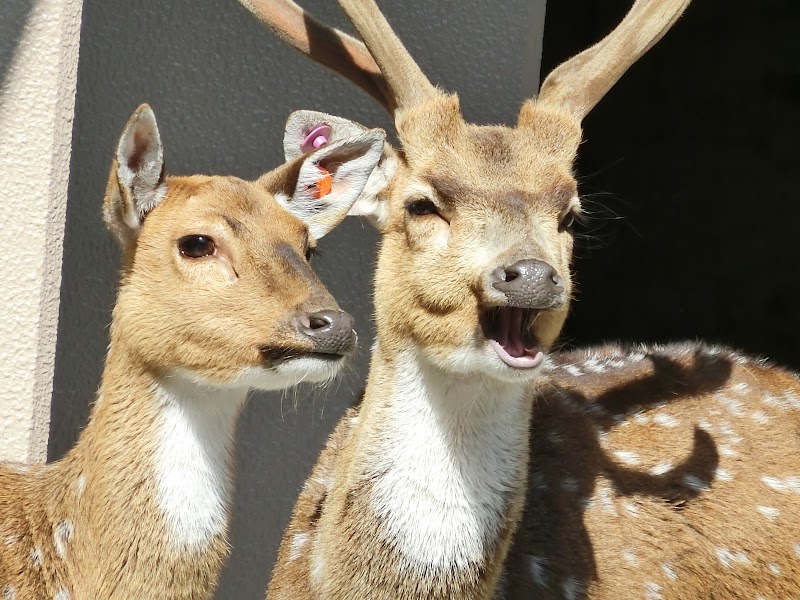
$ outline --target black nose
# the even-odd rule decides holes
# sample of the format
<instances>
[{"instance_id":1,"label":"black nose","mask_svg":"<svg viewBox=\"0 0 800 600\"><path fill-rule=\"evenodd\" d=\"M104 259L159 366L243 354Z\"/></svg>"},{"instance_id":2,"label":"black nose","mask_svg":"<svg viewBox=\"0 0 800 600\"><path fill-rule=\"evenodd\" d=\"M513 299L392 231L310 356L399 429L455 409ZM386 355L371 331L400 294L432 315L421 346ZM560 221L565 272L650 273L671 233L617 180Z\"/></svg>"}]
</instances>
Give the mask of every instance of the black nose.
<instances>
[{"instance_id":1,"label":"black nose","mask_svg":"<svg viewBox=\"0 0 800 600\"><path fill-rule=\"evenodd\" d=\"M563 280L552 266L541 260L531 259L521 260L509 266L496 269L492 274L493 287L505 294L510 306L539 309L555 308L564 303L565 290Z\"/></svg>"},{"instance_id":2,"label":"black nose","mask_svg":"<svg viewBox=\"0 0 800 600\"><path fill-rule=\"evenodd\" d=\"M342 355L352 351L354 344L354 337L353 333L354 321L353 317L346 313L341 311L325 310L306 315L306 319L300 318L299 331L311 340L314 346L314 352L325 354Z\"/></svg>"}]
</instances>

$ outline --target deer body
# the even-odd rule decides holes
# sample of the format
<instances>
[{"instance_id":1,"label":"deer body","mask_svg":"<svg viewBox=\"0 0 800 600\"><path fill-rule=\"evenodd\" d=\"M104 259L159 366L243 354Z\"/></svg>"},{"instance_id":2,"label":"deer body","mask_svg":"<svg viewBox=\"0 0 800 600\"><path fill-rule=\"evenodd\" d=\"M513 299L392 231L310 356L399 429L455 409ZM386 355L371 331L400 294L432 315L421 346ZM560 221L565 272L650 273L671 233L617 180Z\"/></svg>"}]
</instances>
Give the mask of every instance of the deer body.
<instances>
[{"instance_id":1,"label":"deer body","mask_svg":"<svg viewBox=\"0 0 800 600\"><path fill-rule=\"evenodd\" d=\"M526 504L520 528L506 564L503 598L646 599L681 599L800 598L800 382L798 375L725 349L691 343L657 347L625 348L610 346L568 353L555 360L550 384L543 387L536 400L531 432L531 456Z\"/></svg>"},{"instance_id":2,"label":"deer body","mask_svg":"<svg viewBox=\"0 0 800 600\"><path fill-rule=\"evenodd\" d=\"M377 130L334 145L268 173L253 183L230 177L165 177L160 137L152 110L143 104L131 118L119 140L103 205L106 223L121 244L124 255L121 283L113 315L109 351L98 397L78 444L60 461L46 466L0 466L0 588L4 599L210 599L228 551L227 534L232 487L232 451L237 419L250 389L279 390L303 381L320 382L334 376L354 347L353 319L338 309L336 303L309 268L306 259L314 243L341 220L360 193L380 155L384 135ZM331 183L324 195L314 183L322 176Z\"/></svg>"}]
</instances>

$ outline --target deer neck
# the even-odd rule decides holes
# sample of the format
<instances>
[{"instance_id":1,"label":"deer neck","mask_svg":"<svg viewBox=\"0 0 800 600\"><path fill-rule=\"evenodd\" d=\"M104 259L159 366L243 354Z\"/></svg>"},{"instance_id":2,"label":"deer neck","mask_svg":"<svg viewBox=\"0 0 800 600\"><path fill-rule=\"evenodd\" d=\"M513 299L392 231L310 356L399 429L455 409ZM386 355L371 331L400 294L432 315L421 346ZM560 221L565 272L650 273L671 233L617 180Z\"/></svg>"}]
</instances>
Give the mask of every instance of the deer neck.
<instances>
[{"instance_id":1,"label":"deer neck","mask_svg":"<svg viewBox=\"0 0 800 600\"><path fill-rule=\"evenodd\" d=\"M120 343L115 343L109 355L100 391L88 425L75 449L65 461L75 473L84 523L91 532L85 539L99 549L111 550L116 541L139 548L138 564L147 565L149 551L155 564L166 565L178 573L183 566L196 574L198 564L219 564L225 551L229 507L232 490L232 456L236 421L246 399L247 389L227 389L213 388L181 374L158 374L137 363ZM215 581L216 573L204 573L208 581Z\"/></svg>"},{"instance_id":2,"label":"deer neck","mask_svg":"<svg viewBox=\"0 0 800 600\"><path fill-rule=\"evenodd\" d=\"M438 370L415 350L404 350L392 355L377 348L362 410L361 445L358 458L363 474L373 479L372 503L383 534L393 541L403 560L430 573L482 569L493 560L507 535L509 512L521 501L528 456L528 430L531 408L524 384L508 384L478 376L458 376Z\"/></svg>"}]
</instances>

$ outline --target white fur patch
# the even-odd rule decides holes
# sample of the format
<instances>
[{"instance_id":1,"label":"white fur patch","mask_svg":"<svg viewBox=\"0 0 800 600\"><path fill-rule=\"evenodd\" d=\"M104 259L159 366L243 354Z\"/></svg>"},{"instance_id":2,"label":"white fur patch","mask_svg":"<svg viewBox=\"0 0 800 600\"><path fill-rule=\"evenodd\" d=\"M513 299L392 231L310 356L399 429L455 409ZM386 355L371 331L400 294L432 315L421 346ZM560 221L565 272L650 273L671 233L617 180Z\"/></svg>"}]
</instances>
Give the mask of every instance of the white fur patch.
<instances>
[{"instance_id":1,"label":"white fur patch","mask_svg":"<svg viewBox=\"0 0 800 600\"><path fill-rule=\"evenodd\" d=\"M70 600L71 597L68 591L64 588L60 588L57 592L54 597L54 600Z\"/></svg>"},{"instance_id":2,"label":"white fur patch","mask_svg":"<svg viewBox=\"0 0 800 600\"><path fill-rule=\"evenodd\" d=\"M77 494L77 498L80 499L85 491L86 485L86 476L82 474L78 477L76 484Z\"/></svg>"},{"instance_id":3,"label":"white fur patch","mask_svg":"<svg viewBox=\"0 0 800 600\"><path fill-rule=\"evenodd\" d=\"M303 548L308 544L309 534L305 533L298 533L293 536L290 545L290 553L289 560L294 561L301 557Z\"/></svg>"},{"instance_id":4,"label":"white fur patch","mask_svg":"<svg viewBox=\"0 0 800 600\"><path fill-rule=\"evenodd\" d=\"M678 579L677 575L675 572L673 566L668 563L662 563L662 571L665 577L670 580L674 581Z\"/></svg>"},{"instance_id":5,"label":"white fur patch","mask_svg":"<svg viewBox=\"0 0 800 600\"><path fill-rule=\"evenodd\" d=\"M530 555L528 558L529 569L534 582L539 588L548 588L548 578L545 571L548 560L542 557Z\"/></svg>"},{"instance_id":6,"label":"white fur patch","mask_svg":"<svg viewBox=\"0 0 800 600\"><path fill-rule=\"evenodd\" d=\"M398 357L396 377L388 422L379 446L374 449L371 476L375 477L372 504L387 536L409 561L430 568L469 568L484 561L486 548L496 540L504 523L508 494L517 487L528 444L528 424L524 385L504 384L488 378L452 378L425 365L409 350Z\"/></svg>"},{"instance_id":7,"label":"white fur patch","mask_svg":"<svg viewBox=\"0 0 800 600\"><path fill-rule=\"evenodd\" d=\"M170 377L168 386L160 387L156 394L163 403L156 443L155 469L158 486L158 503L164 514L169 537L175 546L185 551L201 551L214 537L223 533L227 522L231 488L230 474L235 423L246 397L246 388L237 391L214 389L191 382L183 376Z\"/></svg>"},{"instance_id":8,"label":"white fur patch","mask_svg":"<svg viewBox=\"0 0 800 600\"><path fill-rule=\"evenodd\" d=\"M57 524L54 530L54 545L58 558L63 559L65 558L68 544L72 541L75 529L74 524L71 520L63 520Z\"/></svg>"},{"instance_id":9,"label":"white fur patch","mask_svg":"<svg viewBox=\"0 0 800 600\"><path fill-rule=\"evenodd\" d=\"M763 515L766 518L770 520L775 520L780 514L779 509L773 507L760 505L756 507L759 513Z\"/></svg>"},{"instance_id":10,"label":"white fur patch","mask_svg":"<svg viewBox=\"0 0 800 600\"><path fill-rule=\"evenodd\" d=\"M738 564L750 564L750 561L746 553L742 551L735 552L725 548L716 548L716 554L718 559L723 566L728 569L732 568Z\"/></svg>"},{"instance_id":11,"label":"white fur patch","mask_svg":"<svg viewBox=\"0 0 800 600\"><path fill-rule=\"evenodd\" d=\"M674 468L674 464L670 461L666 461L656 465L649 470L649 474L656 476L660 476L665 474Z\"/></svg>"},{"instance_id":12,"label":"white fur patch","mask_svg":"<svg viewBox=\"0 0 800 600\"><path fill-rule=\"evenodd\" d=\"M640 460L638 455L633 452L629 451L615 451L614 456L618 459L624 464L628 465L633 466L640 464Z\"/></svg>"},{"instance_id":13,"label":"white fur patch","mask_svg":"<svg viewBox=\"0 0 800 600\"><path fill-rule=\"evenodd\" d=\"M16 590L14 586L10 584L5 584L2 590L3 594L3 600L16 600Z\"/></svg>"}]
</instances>

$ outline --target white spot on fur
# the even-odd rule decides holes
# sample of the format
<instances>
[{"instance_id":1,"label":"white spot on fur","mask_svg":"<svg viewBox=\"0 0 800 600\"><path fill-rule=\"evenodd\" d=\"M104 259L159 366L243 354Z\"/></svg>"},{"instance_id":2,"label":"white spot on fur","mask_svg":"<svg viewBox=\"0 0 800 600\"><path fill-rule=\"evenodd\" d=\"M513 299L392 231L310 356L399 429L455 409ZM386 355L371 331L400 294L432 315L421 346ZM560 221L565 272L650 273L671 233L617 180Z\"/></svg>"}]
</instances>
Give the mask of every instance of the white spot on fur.
<instances>
[{"instance_id":1,"label":"white spot on fur","mask_svg":"<svg viewBox=\"0 0 800 600\"><path fill-rule=\"evenodd\" d=\"M655 423L664 427L671 428L677 427L680 423L677 419L668 414L660 413L655 415L653 419Z\"/></svg>"},{"instance_id":2,"label":"white spot on fur","mask_svg":"<svg viewBox=\"0 0 800 600\"><path fill-rule=\"evenodd\" d=\"M562 480L561 484L561 488L565 491L572 493L578 492L578 482L575 478L571 477L567 477Z\"/></svg>"},{"instance_id":3,"label":"white spot on fur","mask_svg":"<svg viewBox=\"0 0 800 600\"><path fill-rule=\"evenodd\" d=\"M656 583L652 582L648 582L645 586L645 600L663 600L662 591L662 586Z\"/></svg>"},{"instance_id":4,"label":"white spot on fur","mask_svg":"<svg viewBox=\"0 0 800 600\"><path fill-rule=\"evenodd\" d=\"M677 575L674 570L671 564L667 563L662 563L662 571L665 577L670 580L674 581L678 579Z\"/></svg>"},{"instance_id":5,"label":"white spot on fur","mask_svg":"<svg viewBox=\"0 0 800 600\"><path fill-rule=\"evenodd\" d=\"M743 381L732 386L732 390L736 392L736 393L743 394L749 391L749 386L745 383Z\"/></svg>"},{"instance_id":6,"label":"white spot on fur","mask_svg":"<svg viewBox=\"0 0 800 600\"><path fill-rule=\"evenodd\" d=\"M548 560L542 557L530 555L528 557L528 563L532 579L537 586L541 588L547 588L549 584L545 570Z\"/></svg>"},{"instance_id":7,"label":"white spot on fur","mask_svg":"<svg viewBox=\"0 0 800 600\"><path fill-rule=\"evenodd\" d=\"M688 474L682 475L682 481L684 485L694 491L699 492L704 491L709 489L709 485L704 481L698 477L694 475Z\"/></svg>"},{"instance_id":8,"label":"white spot on fur","mask_svg":"<svg viewBox=\"0 0 800 600\"><path fill-rule=\"evenodd\" d=\"M636 413L633 417L634 421L638 424L643 425L649 424L650 420L648 416L646 414L642 413Z\"/></svg>"},{"instance_id":9,"label":"white spot on fur","mask_svg":"<svg viewBox=\"0 0 800 600\"><path fill-rule=\"evenodd\" d=\"M564 365L563 369L568 373L574 377L580 377L584 374L582 370L574 365L568 364Z\"/></svg>"},{"instance_id":10,"label":"white spot on fur","mask_svg":"<svg viewBox=\"0 0 800 600\"><path fill-rule=\"evenodd\" d=\"M796 543L794 546L794 552L797 558L800 558L800 543Z\"/></svg>"},{"instance_id":11,"label":"white spot on fur","mask_svg":"<svg viewBox=\"0 0 800 600\"><path fill-rule=\"evenodd\" d=\"M599 502L605 512L612 514L616 516L618 514L615 505L613 501L611 489L605 481L598 481L596 488L596 495Z\"/></svg>"},{"instance_id":12,"label":"white spot on fur","mask_svg":"<svg viewBox=\"0 0 800 600\"><path fill-rule=\"evenodd\" d=\"M732 458L738 456L738 452L726 444L722 444L718 447L720 455Z\"/></svg>"},{"instance_id":13,"label":"white spot on fur","mask_svg":"<svg viewBox=\"0 0 800 600\"><path fill-rule=\"evenodd\" d=\"M309 538L308 533L298 533L293 536L291 541L290 548L290 553L289 560L294 561L298 559L302 554L302 550L307 543Z\"/></svg>"},{"instance_id":14,"label":"white spot on fur","mask_svg":"<svg viewBox=\"0 0 800 600\"><path fill-rule=\"evenodd\" d=\"M3 600L16 600L16 590L14 586L10 584L6 584L3 588Z\"/></svg>"},{"instance_id":15,"label":"white spot on fur","mask_svg":"<svg viewBox=\"0 0 800 600\"><path fill-rule=\"evenodd\" d=\"M517 486L519 469L527 452L528 436L525 388L478 376L453 378L427 365L410 350L398 356L393 395L402 401L393 403L379 444L371 450L372 505L384 531L407 560L430 568L465 569L484 559L485 544L493 544L504 527L508 492Z\"/></svg>"},{"instance_id":16,"label":"white spot on fur","mask_svg":"<svg viewBox=\"0 0 800 600\"><path fill-rule=\"evenodd\" d=\"M357 425L359 422L359 416L357 415L352 417L351 417L349 421L351 426L353 427Z\"/></svg>"},{"instance_id":17,"label":"white spot on fur","mask_svg":"<svg viewBox=\"0 0 800 600\"><path fill-rule=\"evenodd\" d=\"M729 482L733 481L733 477L731 473L725 469L721 468L717 468L715 471L715 478L725 482Z\"/></svg>"},{"instance_id":18,"label":"white spot on fur","mask_svg":"<svg viewBox=\"0 0 800 600\"><path fill-rule=\"evenodd\" d=\"M716 549L716 554L718 559L723 566L728 569L732 568L737 564L750 564L750 561L746 553L741 551L735 552L721 547Z\"/></svg>"},{"instance_id":19,"label":"white spot on fur","mask_svg":"<svg viewBox=\"0 0 800 600\"><path fill-rule=\"evenodd\" d=\"M21 539L21 536L15 535L9 535L4 538L4 543L8 546L14 545L16 543Z\"/></svg>"},{"instance_id":20,"label":"white spot on fur","mask_svg":"<svg viewBox=\"0 0 800 600\"><path fill-rule=\"evenodd\" d=\"M538 470L535 470L530 474L531 484L533 488L539 491L546 491L549 487L545 477L544 473Z\"/></svg>"},{"instance_id":21,"label":"white spot on fur","mask_svg":"<svg viewBox=\"0 0 800 600\"><path fill-rule=\"evenodd\" d=\"M624 464L634 466L640 464L640 460L637 454L629 451L622 451L620 450L613 453L616 458L620 460Z\"/></svg>"},{"instance_id":22,"label":"white spot on fur","mask_svg":"<svg viewBox=\"0 0 800 600\"><path fill-rule=\"evenodd\" d=\"M673 469L674 465L671 461L666 461L656 465L649 470L649 473L654 476L661 476Z\"/></svg>"},{"instance_id":23,"label":"white spot on fur","mask_svg":"<svg viewBox=\"0 0 800 600\"><path fill-rule=\"evenodd\" d=\"M634 551L630 549L623 549L622 554L623 558L629 565L633 566L637 566L638 562L637 557Z\"/></svg>"},{"instance_id":24,"label":"white spot on fur","mask_svg":"<svg viewBox=\"0 0 800 600\"><path fill-rule=\"evenodd\" d=\"M763 476L761 479L763 483L772 489L779 492L787 491L789 487L786 482L778 478L769 476Z\"/></svg>"},{"instance_id":25,"label":"white spot on fur","mask_svg":"<svg viewBox=\"0 0 800 600\"><path fill-rule=\"evenodd\" d=\"M757 508L758 512L770 520L775 520L779 516L780 512L777 508L767 506L759 505Z\"/></svg>"},{"instance_id":26,"label":"white spot on fur","mask_svg":"<svg viewBox=\"0 0 800 600\"><path fill-rule=\"evenodd\" d=\"M762 411L755 411L751 413L751 418L756 422L760 424L765 424L769 422L769 417Z\"/></svg>"},{"instance_id":27,"label":"white spot on fur","mask_svg":"<svg viewBox=\"0 0 800 600\"><path fill-rule=\"evenodd\" d=\"M70 596L69 592L65 589L64 588L60 588L57 592L54 597L54 600L70 600Z\"/></svg>"},{"instance_id":28,"label":"white spot on fur","mask_svg":"<svg viewBox=\"0 0 800 600\"><path fill-rule=\"evenodd\" d=\"M626 501L621 504L630 517L638 517L639 513L639 507L636 505L628 501Z\"/></svg>"},{"instance_id":29,"label":"white spot on fur","mask_svg":"<svg viewBox=\"0 0 800 600\"><path fill-rule=\"evenodd\" d=\"M780 568L777 564L771 563L768 566L770 572L776 576L780 576L781 574L781 570Z\"/></svg>"},{"instance_id":30,"label":"white spot on fur","mask_svg":"<svg viewBox=\"0 0 800 600\"><path fill-rule=\"evenodd\" d=\"M709 433L713 433L713 426L705 419L700 418L702 419L698 420L697 424L699 428L704 430Z\"/></svg>"},{"instance_id":31,"label":"white spot on fur","mask_svg":"<svg viewBox=\"0 0 800 600\"><path fill-rule=\"evenodd\" d=\"M227 522L227 511L231 487L229 468L236 419L245 400L247 390L213 389L191 382L182 375L176 375L169 379L169 387L159 387L158 395L162 403L155 461L159 505L164 514L171 541L179 548L194 551L202 550L214 537L223 533Z\"/></svg>"},{"instance_id":32,"label":"white spot on fur","mask_svg":"<svg viewBox=\"0 0 800 600\"><path fill-rule=\"evenodd\" d=\"M584 367L587 371L595 373L602 373L606 371L606 368L599 362L597 358L590 358L584 362Z\"/></svg>"},{"instance_id":33,"label":"white spot on fur","mask_svg":"<svg viewBox=\"0 0 800 600\"><path fill-rule=\"evenodd\" d=\"M583 585L576 579L572 577L568 577L562 584L562 592L565 600L578 600L581 596L583 592Z\"/></svg>"},{"instance_id":34,"label":"white spot on fur","mask_svg":"<svg viewBox=\"0 0 800 600\"><path fill-rule=\"evenodd\" d=\"M56 526L53 535L54 541L54 545L58 558L64 559L66 555L68 545L72 540L74 533L74 523L70 520L62 520Z\"/></svg>"},{"instance_id":35,"label":"white spot on fur","mask_svg":"<svg viewBox=\"0 0 800 600\"><path fill-rule=\"evenodd\" d=\"M41 548L34 548L31 552L31 562L36 569L41 567L42 559L43 554Z\"/></svg>"},{"instance_id":36,"label":"white spot on fur","mask_svg":"<svg viewBox=\"0 0 800 600\"><path fill-rule=\"evenodd\" d=\"M82 474L78 477L76 485L77 491L77 496L79 500L82 496L86 487L86 476Z\"/></svg>"},{"instance_id":37,"label":"white spot on fur","mask_svg":"<svg viewBox=\"0 0 800 600\"><path fill-rule=\"evenodd\" d=\"M738 400L722 395L716 395L715 398L726 408L728 412L734 416L738 417L742 417L744 415L742 403Z\"/></svg>"}]
</instances>

